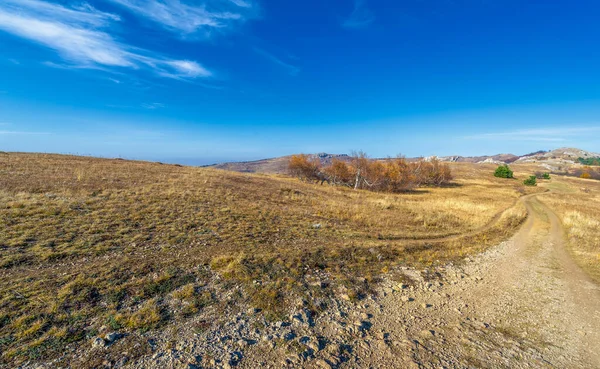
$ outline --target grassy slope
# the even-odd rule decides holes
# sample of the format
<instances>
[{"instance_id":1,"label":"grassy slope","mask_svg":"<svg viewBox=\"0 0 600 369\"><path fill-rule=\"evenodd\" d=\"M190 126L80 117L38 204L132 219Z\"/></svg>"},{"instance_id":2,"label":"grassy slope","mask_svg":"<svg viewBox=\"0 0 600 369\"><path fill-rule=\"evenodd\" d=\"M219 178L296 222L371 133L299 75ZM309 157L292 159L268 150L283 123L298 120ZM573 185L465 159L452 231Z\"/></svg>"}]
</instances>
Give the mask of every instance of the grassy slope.
<instances>
[{"instance_id":1,"label":"grassy slope","mask_svg":"<svg viewBox=\"0 0 600 369\"><path fill-rule=\"evenodd\" d=\"M558 179L548 187L554 192L550 195L545 196L541 199L547 203L557 212L565 227L569 250L575 261L600 284L600 181L563 177Z\"/></svg>"},{"instance_id":2,"label":"grassy slope","mask_svg":"<svg viewBox=\"0 0 600 369\"><path fill-rule=\"evenodd\" d=\"M102 325L121 330L148 330L201 313L204 306L221 302L211 284L217 274L221 282L245 285L245 300L276 319L296 296L305 296L317 312L321 307L317 302L319 295L341 293L357 299L381 274L398 264L423 266L458 259L508 237L526 216L523 207L513 206L520 195L537 189L524 188L520 182L493 178L493 166L455 164L456 187L424 189L410 194L382 194L303 183L289 178L139 162L37 154L11 154L0 159L0 344L3 361L12 363L59 353L68 343L94 336ZM496 225L473 236L443 242L415 240L409 238L441 237L477 230L507 208ZM332 281L328 288L315 288L311 281L317 271Z\"/></svg>"}]
</instances>

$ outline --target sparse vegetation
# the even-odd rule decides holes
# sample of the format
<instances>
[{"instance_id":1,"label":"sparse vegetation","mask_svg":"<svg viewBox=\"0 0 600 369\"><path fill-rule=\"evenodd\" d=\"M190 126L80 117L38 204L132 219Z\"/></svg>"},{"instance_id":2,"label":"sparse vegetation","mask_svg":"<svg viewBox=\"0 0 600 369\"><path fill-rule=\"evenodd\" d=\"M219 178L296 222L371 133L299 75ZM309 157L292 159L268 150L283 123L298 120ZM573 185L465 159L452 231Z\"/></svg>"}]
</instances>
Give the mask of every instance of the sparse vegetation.
<instances>
[{"instance_id":1,"label":"sparse vegetation","mask_svg":"<svg viewBox=\"0 0 600 369\"><path fill-rule=\"evenodd\" d=\"M600 182L582 181L576 178L566 178L561 180L560 187L553 187L553 195L541 198L547 203L558 213L566 230L569 250L574 260L586 270L600 284Z\"/></svg>"},{"instance_id":2,"label":"sparse vegetation","mask_svg":"<svg viewBox=\"0 0 600 369\"><path fill-rule=\"evenodd\" d=\"M523 181L524 185L529 186L537 186L537 179L535 175L531 176Z\"/></svg>"},{"instance_id":3,"label":"sparse vegetation","mask_svg":"<svg viewBox=\"0 0 600 369\"><path fill-rule=\"evenodd\" d=\"M565 168L559 171L552 172L553 174L566 176L571 177L575 177L583 179L589 179L600 180L600 167L588 166L582 166L584 167Z\"/></svg>"},{"instance_id":4,"label":"sparse vegetation","mask_svg":"<svg viewBox=\"0 0 600 369\"><path fill-rule=\"evenodd\" d=\"M301 179L326 182L356 189L363 189L382 192L402 192L409 191L422 186L439 186L447 184L453 179L449 165L441 162L435 158L428 160L421 159L415 162L409 162L402 157L384 160L372 160L363 152L354 153L349 163L335 158L331 165L323 168L320 163L318 158L312 158L307 155L293 155L289 162L289 173Z\"/></svg>"},{"instance_id":5,"label":"sparse vegetation","mask_svg":"<svg viewBox=\"0 0 600 369\"><path fill-rule=\"evenodd\" d=\"M508 184L471 165L455 164L456 186L441 188L431 187L411 193L384 193L356 190L342 186L317 186L286 177L241 174L215 170L119 160L108 160L67 156L11 153L11 161L0 163L0 291L0 363L13 366L33 358L57 356L70 344L91 337L104 325L120 330L145 331L202 313L205 306L222 303L222 292L238 285L243 292L236 297L262 309L273 318L286 314L291 301L300 295L318 310L317 298L344 288L349 297L359 299L380 274L399 264L425 267L433 263L455 260L493 244L510 235L526 216L523 208L515 205L518 197L531 190L516 182ZM310 289L309 281L318 270L332 280L326 288ZM210 283L215 274L221 275L222 286ZM443 238L467 232L464 238ZM357 277L364 278L362 283L353 283Z\"/></svg>"},{"instance_id":6,"label":"sparse vegetation","mask_svg":"<svg viewBox=\"0 0 600 369\"><path fill-rule=\"evenodd\" d=\"M498 166L494 173L494 176L500 178L511 178L515 177L513 172L508 165L505 164L503 165Z\"/></svg>"},{"instance_id":7,"label":"sparse vegetation","mask_svg":"<svg viewBox=\"0 0 600 369\"><path fill-rule=\"evenodd\" d=\"M584 158L580 157L579 159L578 157L578 162L583 165L590 166L600 166L600 157L596 157Z\"/></svg>"},{"instance_id":8,"label":"sparse vegetation","mask_svg":"<svg viewBox=\"0 0 600 369\"><path fill-rule=\"evenodd\" d=\"M540 179L549 180L551 179L550 173L546 172L542 172L538 171L534 173L536 174L535 175L536 179Z\"/></svg>"}]
</instances>

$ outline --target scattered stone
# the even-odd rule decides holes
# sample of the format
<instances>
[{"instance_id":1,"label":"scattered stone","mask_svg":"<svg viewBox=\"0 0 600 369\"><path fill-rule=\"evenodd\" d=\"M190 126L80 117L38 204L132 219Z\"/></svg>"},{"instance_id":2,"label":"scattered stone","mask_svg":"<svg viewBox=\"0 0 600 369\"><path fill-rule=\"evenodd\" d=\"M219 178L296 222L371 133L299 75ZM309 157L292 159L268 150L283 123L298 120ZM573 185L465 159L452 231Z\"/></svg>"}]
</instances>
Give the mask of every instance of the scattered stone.
<instances>
[{"instance_id":1,"label":"scattered stone","mask_svg":"<svg viewBox=\"0 0 600 369\"><path fill-rule=\"evenodd\" d=\"M322 359L318 359L314 362L315 364L315 366L319 368L328 369L332 368L332 366L326 361Z\"/></svg>"},{"instance_id":2,"label":"scattered stone","mask_svg":"<svg viewBox=\"0 0 600 369\"><path fill-rule=\"evenodd\" d=\"M115 332L110 332L112 333L108 333L105 337L106 342L110 344L114 342L120 338L121 336L119 333Z\"/></svg>"},{"instance_id":3,"label":"scattered stone","mask_svg":"<svg viewBox=\"0 0 600 369\"><path fill-rule=\"evenodd\" d=\"M96 348L99 347L105 347L106 345L106 344L105 340L100 337L95 337L92 341L92 347Z\"/></svg>"},{"instance_id":4,"label":"scattered stone","mask_svg":"<svg viewBox=\"0 0 600 369\"><path fill-rule=\"evenodd\" d=\"M289 341L295 338L296 336L297 335L293 332L289 332L285 334L284 337L285 340Z\"/></svg>"},{"instance_id":5,"label":"scattered stone","mask_svg":"<svg viewBox=\"0 0 600 369\"><path fill-rule=\"evenodd\" d=\"M128 361L128 357L125 356L120 359L115 363L114 368L118 369L119 368L123 368Z\"/></svg>"}]
</instances>

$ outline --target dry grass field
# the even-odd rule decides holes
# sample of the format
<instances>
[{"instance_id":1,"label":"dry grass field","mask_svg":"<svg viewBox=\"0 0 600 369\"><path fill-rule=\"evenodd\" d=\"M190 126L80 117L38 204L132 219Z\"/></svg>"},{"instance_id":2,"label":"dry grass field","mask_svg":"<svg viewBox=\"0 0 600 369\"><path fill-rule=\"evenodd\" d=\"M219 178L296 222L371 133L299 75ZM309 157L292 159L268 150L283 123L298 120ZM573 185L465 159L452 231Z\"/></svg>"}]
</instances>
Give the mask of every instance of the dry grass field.
<instances>
[{"instance_id":1,"label":"dry grass field","mask_svg":"<svg viewBox=\"0 0 600 369\"><path fill-rule=\"evenodd\" d=\"M15 364L25 360L58 355L68 344L93 337L103 325L120 330L149 330L202 313L203 307L224 302L211 286L217 283L243 285L245 293L237 298L265 311L274 320L301 296L315 312L327 308L318 303L322 294L341 294L351 299L360 299L382 273L388 273L394 265L424 266L458 260L509 237L527 216L518 197L543 189L523 187L522 181L493 178L494 165L453 164L454 185L442 188L423 188L406 194L385 194L305 183L283 176L235 173L220 170L138 162L55 155L11 153L0 158L0 338L1 363ZM598 240L590 200L580 193L572 194L586 211L565 207L565 223L570 226L570 234L592 244ZM329 282L317 289L310 279L318 273ZM598 194L593 209L599 215Z\"/></svg>"},{"instance_id":2,"label":"dry grass field","mask_svg":"<svg viewBox=\"0 0 600 369\"><path fill-rule=\"evenodd\" d=\"M600 181L567 177L560 177L548 187L554 192L550 195L541 197L543 201L551 206L553 210L557 212L565 228L568 241L568 248L573 258L595 281L600 282Z\"/></svg>"}]
</instances>

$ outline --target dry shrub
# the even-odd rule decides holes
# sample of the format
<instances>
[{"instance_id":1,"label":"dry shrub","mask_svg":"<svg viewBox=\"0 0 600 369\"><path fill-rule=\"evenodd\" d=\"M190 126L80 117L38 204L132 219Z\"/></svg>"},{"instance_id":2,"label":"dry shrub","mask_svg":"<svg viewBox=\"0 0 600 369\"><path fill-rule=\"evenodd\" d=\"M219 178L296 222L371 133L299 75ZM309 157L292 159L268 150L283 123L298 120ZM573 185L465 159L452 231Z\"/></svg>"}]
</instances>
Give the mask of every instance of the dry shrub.
<instances>
[{"instance_id":1,"label":"dry shrub","mask_svg":"<svg viewBox=\"0 0 600 369\"><path fill-rule=\"evenodd\" d=\"M312 158L308 155L304 154L300 154L298 155L293 155L290 159L288 165L288 169L290 174L301 179L306 180L313 180L318 179L318 174L321 168L320 160L317 158Z\"/></svg>"},{"instance_id":2,"label":"dry shrub","mask_svg":"<svg viewBox=\"0 0 600 369\"><path fill-rule=\"evenodd\" d=\"M296 155L291 158L289 164L289 173L303 180L326 180L332 184L367 190L383 192L400 192L409 191L421 186L440 186L448 183L453 179L449 165L441 162L436 158L428 160L421 159L415 162L409 162L403 157L384 160L372 160L363 152L353 153L352 160L348 163L335 158L331 165L322 169L318 159L312 159L307 155Z\"/></svg>"}]
</instances>

